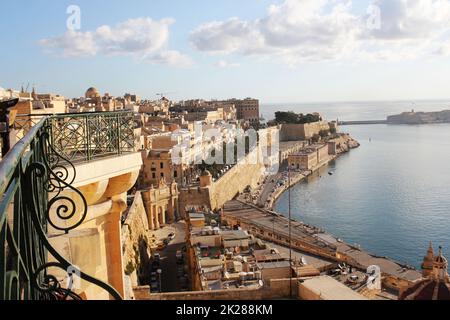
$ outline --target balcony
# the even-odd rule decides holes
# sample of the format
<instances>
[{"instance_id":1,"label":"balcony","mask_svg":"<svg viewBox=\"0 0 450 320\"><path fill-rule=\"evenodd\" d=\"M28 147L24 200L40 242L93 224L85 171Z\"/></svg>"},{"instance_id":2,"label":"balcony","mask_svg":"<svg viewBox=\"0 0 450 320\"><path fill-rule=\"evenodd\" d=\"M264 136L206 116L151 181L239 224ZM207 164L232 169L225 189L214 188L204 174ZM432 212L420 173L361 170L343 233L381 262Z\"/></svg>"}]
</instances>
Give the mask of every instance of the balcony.
<instances>
[{"instance_id":1,"label":"balcony","mask_svg":"<svg viewBox=\"0 0 450 320\"><path fill-rule=\"evenodd\" d=\"M49 115L23 115L17 117L14 127L17 138L15 145L4 157L0 164L0 227L0 300L75 299L120 299L125 296L120 229L120 216L126 208L126 193L135 183L142 163L141 156L136 149L134 115L130 112L106 112L100 113Z\"/></svg>"}]
</instances>

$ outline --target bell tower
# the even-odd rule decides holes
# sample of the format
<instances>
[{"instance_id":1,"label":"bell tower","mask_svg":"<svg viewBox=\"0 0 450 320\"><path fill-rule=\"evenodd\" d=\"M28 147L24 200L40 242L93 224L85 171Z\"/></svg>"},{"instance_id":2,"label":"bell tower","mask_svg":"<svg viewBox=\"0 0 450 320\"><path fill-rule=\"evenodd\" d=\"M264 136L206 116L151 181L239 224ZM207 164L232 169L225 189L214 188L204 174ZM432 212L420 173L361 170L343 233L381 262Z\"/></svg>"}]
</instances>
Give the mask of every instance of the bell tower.
<instances>
[{"instance_id":1,"label":"bell tower","mask_svg":"<svg viewBox=\"0 0 450 320\"><path fill-rule=\"evenodd\" d=\"M429 277L433 272L434 251L431 241L426 255L423 260L422 267L422 274L424 278Z\"/></svg>"}]
</instances>

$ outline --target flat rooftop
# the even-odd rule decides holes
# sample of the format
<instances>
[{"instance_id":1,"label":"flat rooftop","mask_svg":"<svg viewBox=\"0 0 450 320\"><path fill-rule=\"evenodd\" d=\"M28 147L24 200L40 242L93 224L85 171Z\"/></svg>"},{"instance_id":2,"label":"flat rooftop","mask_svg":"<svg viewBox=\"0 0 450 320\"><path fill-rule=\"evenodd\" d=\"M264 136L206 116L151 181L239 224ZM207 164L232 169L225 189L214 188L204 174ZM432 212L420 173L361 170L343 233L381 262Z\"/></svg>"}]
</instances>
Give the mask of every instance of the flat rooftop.
<instances>
[{"instance_id":1,"label":"flat rooftop","mask_svg":"<svg viewBox=\"0 0 450 320\"><path fill-rule=\"evenodd\" d=\"M328 276L319 276L304 280L300 285L300 292L303 288L313 292L323 300L368 300L367 298L349 288L343 284L336 280Z\"/></svg>"},{"instance_id":2,"label":"flat rooftop","mask_svg":"<svg viewBox=\"0 0 450 320\"><path fill-rule=\"evenodd\" d=\"M241 240L248 239L249 237L248 233L243 230L221 230L220 233L222 236L224 240Z\"/></svg>"},{"instance_id":3,"label":"flat rooftop","mask_svg":"<svg viewBox=\"0 0 450 320\"><path fill-rule=\"evenodd\" d=\"M189 218L192 219L205 219L205 215L202 213L189 213Z\"/></svg>"},{"instance_id":4,"label":"flat rooftop","mask_svg":"<svg viewBox=\"0 0 450 320\"><path fill-rule=\"evenodd\" d=\"M286 268L290 268L290 263L288 260L284 260L284 261L263 262L258 262L257 264L258 268L263 269L261 270L267 269Z\"/></svg>"},{"instance_id":5,"label":"flat rooftop","mask_svg":"<svg viewBox=\"0 0 450 320\"><path fill-rule=\"evenodd\" d=\"M377 257L366 252L352 247L345 243L337 241L335 237L324 232L319 228L301 223L302 222L292 221L292 237L293 241L299 240L310 244L320 248L321 251L334 255L336 251L344 253L351 257L361 265L366 268L371 265L379 265L383 273L410 281L415 281L421 279L422 275L418 270L407 268L396 262L386 257ZM271 212L248 205L237 200L233 200L225 204L224 209L224 214L232 216L253 226L262 228L270 232L270 230L275 233L289 238L289 221L286 217L272 213Z\"/></svg>"},{"instance_id":6,"label":"flat rooftop","mask_svg":"<svg viewBox=\"0 0 450 320\"><path fill-rule=\"evenodd\" d=\"M339 252L342 252L348 255L357 261L366 268L371 265L377 265L381 268L382 272L388 274L413 282L422 278L422 274L417 270L413 269L409 269L402 266L394 261L387 258L374 256L364 251L358 250L351 247L344 243L339 243L338 248Z\"/></svg>"},{"instance_id":7,"label":"flat rooftop","mask_svg":"<svg viewBox=\"0 0 450 320\"><path fill-rule=\"evenodd\" d=\"M224 215L231 215L243 221L256 226L286 237L289 237L289 220L281 215L275 215L267 211L256 208L248 205L236 200L233 200L225 204L224 209ZM306 225L296 221L291 221L291 235L294 240L300 240L320 248L329 253L334 254L336 248L324 242L313 236L319 231L317 229Z\"/></svg>"}]
</instances>

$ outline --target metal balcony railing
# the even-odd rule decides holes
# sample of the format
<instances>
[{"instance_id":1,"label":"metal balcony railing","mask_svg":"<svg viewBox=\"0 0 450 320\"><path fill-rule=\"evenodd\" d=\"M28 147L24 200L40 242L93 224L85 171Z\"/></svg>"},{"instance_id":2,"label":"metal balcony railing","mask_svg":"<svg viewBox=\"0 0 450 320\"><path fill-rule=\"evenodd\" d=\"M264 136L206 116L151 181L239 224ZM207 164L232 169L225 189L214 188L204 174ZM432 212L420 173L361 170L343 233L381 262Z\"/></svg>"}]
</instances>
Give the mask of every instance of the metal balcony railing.
<instances>
[{"instance_id":1,"label":"metal balcony railing","mask_svg":"<svg viewBox=\"0 0 450 320\"><path fill-rule=\"evenodd\" d=\"M136 139L134 131L135 126L133 113L128 111L120 112L108 112L65 114L48 116L38 115L18 115L15 120L14 127L17 139L21 139L30 129L44 117L47 117L50 133L51 144L55 151L73 163L89 161L110 156L116 156L135 151Z\"/></svg>"},{"instance_id":2,"label":"metal balcony railing","mask_svg":"<svg viewBox=\"0 0 450 320\"><path fill-rule=\"evenodd\" d=\"M70 115L43 116L31 126L34 116L18 117L16 129L24 136L3 158L0 164L0 300L81 299L72 288L74 273L84 280L105 289L114 299L121 299L120 294L111 286L86 274L75 267L53 248L47 236L47 229L49 225L66 234L79 227L87 215L87 204L81 192L72 186L76 176L74 162L87 161L134 151L134 131L133 114L128 112L98 113ZM68 275L64 280L52 275L56 267ZM57 225L55 220L67 222L63 227ZM71 198L64 196L63 191L71 191ZM82 204L82 208L76 207L76 203ZM50 263L49 255L53 256ZM76 222L72 221L79 216Z\"/></svg>"}]
</instances>

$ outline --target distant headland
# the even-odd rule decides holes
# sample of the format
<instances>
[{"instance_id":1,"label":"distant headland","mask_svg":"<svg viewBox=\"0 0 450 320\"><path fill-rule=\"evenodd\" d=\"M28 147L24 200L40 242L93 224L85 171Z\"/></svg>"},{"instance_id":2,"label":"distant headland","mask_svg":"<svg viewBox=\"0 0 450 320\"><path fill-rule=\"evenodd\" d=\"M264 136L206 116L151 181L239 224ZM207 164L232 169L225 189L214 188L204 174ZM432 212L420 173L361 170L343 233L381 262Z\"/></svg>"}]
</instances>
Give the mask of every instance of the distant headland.
<instances>
[{"instance_id":1,"label":"distant headland","mask_svg":"<svg viewBox=\"0 0 450 320\"><path fill-rule=\"evenodd\" d=\"M450 123L450 110L446 110L434 112L416 112L413 110L410 112L405 112L397 115L387 116L387 124L422 124L443 123Z\"/></svg>"}]
</instances>

